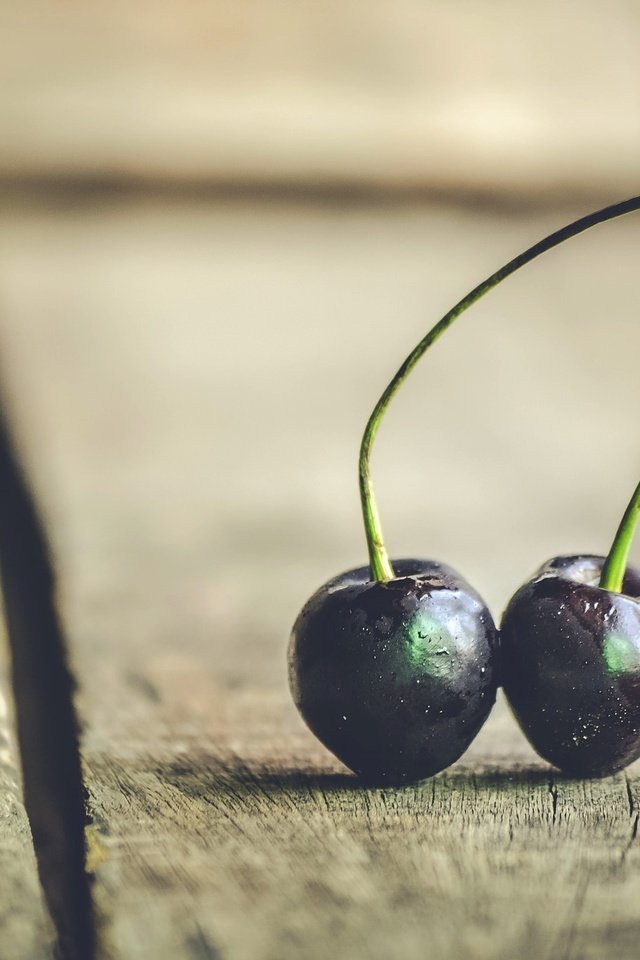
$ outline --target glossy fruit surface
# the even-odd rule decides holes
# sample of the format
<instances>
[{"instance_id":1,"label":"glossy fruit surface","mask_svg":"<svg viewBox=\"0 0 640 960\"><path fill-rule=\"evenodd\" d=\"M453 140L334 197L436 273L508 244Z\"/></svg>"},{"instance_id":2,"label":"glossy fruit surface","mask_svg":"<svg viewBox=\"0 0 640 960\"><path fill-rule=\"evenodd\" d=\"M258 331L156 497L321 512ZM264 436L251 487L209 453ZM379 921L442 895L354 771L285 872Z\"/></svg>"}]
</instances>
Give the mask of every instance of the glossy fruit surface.
<instances>
[{"instance_id":1,"label":"glossy fruit surface","mask_svg":"<svg viewBox=\"0 0 640 960\"><path fill-rule=\"evenodd\" d=\"M306 604L295 623L289 649L289 674L291 690L298 709L314 734L353 771L374 782L402 783L427 778L455 762L471 743L490 711L496 695L496 630L490 614L478 594L450 567L430 561L394 560L395 577L387 582L371 581L369 566L350 571L326 583Z\"/></svg>"},{"instance_id":2,"label":"glossy fruit surface","mask_svg":"<svg viewBox=\"0 0 640 960\"><path fill-rule=\"evenodd\" d=\"M597 556L567 556L550 560L514 595L504 615L501 633L501 677L506 694L525 735L541 756L570 775L601 776L618 771L640 756L640 572L628 567L621 594L599 588L598 584L605 558Z\"/></svg>"}]
</instances>

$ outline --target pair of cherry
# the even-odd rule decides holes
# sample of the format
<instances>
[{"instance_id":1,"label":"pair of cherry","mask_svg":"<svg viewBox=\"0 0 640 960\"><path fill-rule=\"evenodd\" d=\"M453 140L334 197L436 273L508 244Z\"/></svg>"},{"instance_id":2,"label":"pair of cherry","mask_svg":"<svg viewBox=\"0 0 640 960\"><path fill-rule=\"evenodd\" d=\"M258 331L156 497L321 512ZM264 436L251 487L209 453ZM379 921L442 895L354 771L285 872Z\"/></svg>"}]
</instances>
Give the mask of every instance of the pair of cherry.
<instances>
[{"instance_id":1,"label":"pair of cherry","mask_svg":"<svg viewBox=\"0 0 640 960\"><path fill-rule=\"evenodd\" d=\"M620 770L640 755L640 572L627 567L629 548L640 509L640 484L630 501L608 556L565 556L548 561L509 601L499 633L481 596L452 568L433 561L408 559L389 562L370 478L370 452L377 430L392 397L425 352L461 313L513 272L546 251L594 225L640 208L639 196L586 216L551 234L497 271L454 306L411 352L382 395L367 424L360 449L359 481L370 565L340 575L320 588L303 608L294 626L289 649L289 676L293 697L308 726L329 749L356 773L373 782L406 783L426 778L448 767L462 755L487 719L500 683L525 734L540 755L570 775L601 776Z\"/></svg>"}]
</instances>

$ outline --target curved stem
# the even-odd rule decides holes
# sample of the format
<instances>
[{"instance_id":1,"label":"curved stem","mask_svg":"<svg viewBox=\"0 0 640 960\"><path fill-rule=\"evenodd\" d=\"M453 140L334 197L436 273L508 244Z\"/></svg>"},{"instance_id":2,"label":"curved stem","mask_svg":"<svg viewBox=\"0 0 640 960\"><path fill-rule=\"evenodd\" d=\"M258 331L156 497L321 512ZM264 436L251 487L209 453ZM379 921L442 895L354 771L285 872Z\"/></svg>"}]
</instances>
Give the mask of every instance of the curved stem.
<instances>
[{"instance_id":1,"label":"curved stem","mask_svg":"<svg viewBox=\"0 0 640 960\"><path fill-rule=\"evenodd\" d=\"M371 480L370 465L371 449L380 424L394 395L422 356L460 315L508 276L550 249L598 224L640 209L640 197L635 197L606 207L579 219L549 235L510 261L473 289L448 312L423 338L404 361L379 399L366 425L360 446L359 463L359 481L362 510L372 576L378 581L386 581L394 577L394 572L386 550Z\"/></svg>"},{"instance_id":2,"label":"curved stem","mask_svg":"<svg viewBox=\"0 0 640 960\"><path fill-rule=\"evenodd\" d=\"M639 483L626 509L619 526L611 548L602 570L599 586L603 589L613 592L621 592L625 575L629 553L635 530L640 514L640 483Z\"/></svg>"}]
</instances>

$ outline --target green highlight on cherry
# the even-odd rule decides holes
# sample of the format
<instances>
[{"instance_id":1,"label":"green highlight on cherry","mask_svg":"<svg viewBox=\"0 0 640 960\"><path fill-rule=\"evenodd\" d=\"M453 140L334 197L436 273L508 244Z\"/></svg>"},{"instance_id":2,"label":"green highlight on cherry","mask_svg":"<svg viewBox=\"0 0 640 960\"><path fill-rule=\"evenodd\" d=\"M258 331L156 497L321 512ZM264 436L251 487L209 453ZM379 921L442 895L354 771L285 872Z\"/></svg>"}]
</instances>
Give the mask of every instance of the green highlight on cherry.
<instances>
[{"instance_id":1,"label":"green highlight on cherry","mask_svg":"<svg viewBox=\"0 0 640 960\"><path fill-rule=\"evenodd\" d=\"M640 209L640 195L609 206L583 217L552 233L510 261L473 289L445 314L408 355L380 397L366 425L361 443L359 457L359 484L363 518L372 579L381 582L387 582L395 578L394 569L386 549L379 513L372 485L370 463L372 447L380 425L392 399L419 360L460 315L509 276L544 253L592 227ZM603 570L600 584L603 588L617 592L621 591L631 540L640 509L640 484L626 511Z\"/></svg>"}]
</instances>

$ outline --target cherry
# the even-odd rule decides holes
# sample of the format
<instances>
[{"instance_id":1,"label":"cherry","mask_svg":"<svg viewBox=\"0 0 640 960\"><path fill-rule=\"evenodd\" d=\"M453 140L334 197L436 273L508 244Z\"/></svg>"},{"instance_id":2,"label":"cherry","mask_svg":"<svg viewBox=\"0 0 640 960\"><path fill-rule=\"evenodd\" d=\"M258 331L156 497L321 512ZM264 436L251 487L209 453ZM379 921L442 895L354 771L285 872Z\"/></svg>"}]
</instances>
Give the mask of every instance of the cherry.
<instances>
[{"instance_id":1,"label":"cherry","mask_svg":"<svg viewBox=\"0 0 640 960\"><path fill-rule=\"evenodd\" d=\"M425 778L445 768L461 756L482 725L494 701L496 692L495 669L496 633L490 613L477 593L451 568L433 561L399 560L394 562L395 577L387 581L372 580L368 566L347 572L324 585L309 601L297 619L291 642L291 686L294 700L310 728L348 767L369 780L397 783Z\"/></svg>"},{"instance_id":2,"label":"cherry","mask_svg":"<svg viewBox=\"0 0 640 960\"><path fill-rule=\"evenodd\" d=\"M501 645L502 675L504 690L525 735L541 756L568 774L579 776L603 776L621 770L640 756L640 571L626 565L630 543L640 507L640 484L626 511L608 558L593 556L556 557L543 565L533 579L520 588L511 600L502 620Z\"/></svg>"},{"instance_id":3,"label":"cherry","mask_svg":"<svg viewBox=\"0 0 640 960\"><path fill-rule=\"evenodd\" d=\"M496 631L490 613L475 590L453 569L430 560L389 561L370 477L370 453L377 431L393 396L422 356L463 312L512 273L553 247L600 222L640 208L640 196L586 216L546 237L512 260L467 294L431 329L408 356L379 399L364 429L359 458L359 488L370 566L352 570L328 582L313 595L297 618L289 646L289 679L293 698L309 727L326 746L358 774L382 782L408 782L431 776L458 759L475 736L494 703L497 684Z\"/></svg>"}]
</instances>

